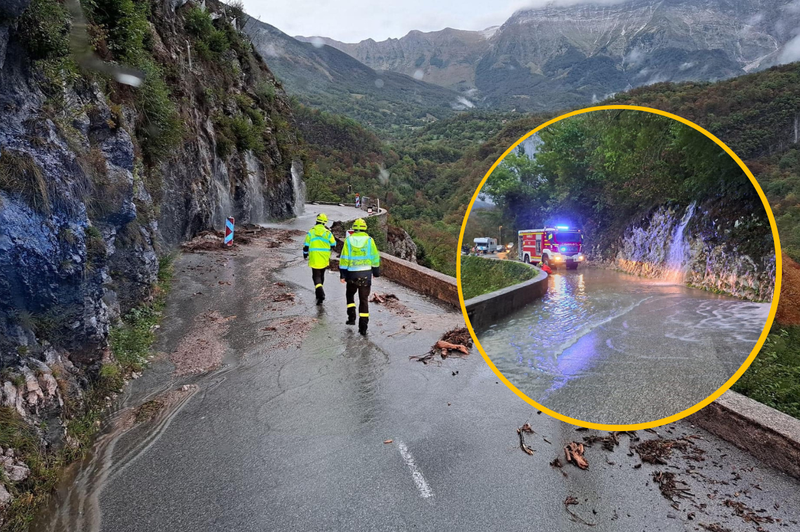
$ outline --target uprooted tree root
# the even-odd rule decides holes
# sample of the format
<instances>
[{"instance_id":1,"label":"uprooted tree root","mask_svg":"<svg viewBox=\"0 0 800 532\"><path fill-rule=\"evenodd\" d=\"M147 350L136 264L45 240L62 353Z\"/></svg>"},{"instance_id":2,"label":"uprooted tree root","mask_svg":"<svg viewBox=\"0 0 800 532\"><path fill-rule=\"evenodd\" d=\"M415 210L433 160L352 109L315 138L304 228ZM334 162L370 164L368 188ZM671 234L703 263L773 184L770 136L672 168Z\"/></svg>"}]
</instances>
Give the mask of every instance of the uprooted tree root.
<instances>
[{"instance_id":1,"label":"uprooted tree root","mask_svg":"<svg viewBox=\"0 0 800 532\"><path fill-rule=\"evenodd\" d=\"M408 359L419 361L425 364L429 363L434 358L436 354L440 354L442 361L449 356L465 356L469 354L472 342L469 332L466 328L456 328L445 333L431 348L429 352L424 355L412 355Z\"/></svg>"}]
</instances>

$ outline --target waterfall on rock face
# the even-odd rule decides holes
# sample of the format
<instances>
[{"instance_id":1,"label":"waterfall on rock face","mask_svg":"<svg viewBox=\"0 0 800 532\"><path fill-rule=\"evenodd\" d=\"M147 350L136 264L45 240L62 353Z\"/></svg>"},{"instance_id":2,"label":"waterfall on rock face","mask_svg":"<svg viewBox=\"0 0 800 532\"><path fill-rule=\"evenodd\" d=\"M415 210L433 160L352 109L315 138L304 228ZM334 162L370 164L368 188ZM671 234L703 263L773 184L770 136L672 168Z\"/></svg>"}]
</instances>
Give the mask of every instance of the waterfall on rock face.
<instances>
[{"instance_id":1,"label":"waterfall on rock face","mask_svg":"<svg viewBox=\"0 0 800 532\"><path fill-rule=\"evenodd\" d=\"M264 190L264 177L263 168L260 162L251 151L245 154L245 169L247 173L246 183L247 199L243 207L248 210L244 213L242 213L243 221L253 224L258 224L266 222L268 218L267 205Z\"/></svg>"},{"instance_id":2,"label":"waterfall on rock face","mask_svg":"<svg viewBox=\"0 0 800 532\"><path fill-rule=\"evenodd\" d=\"M295 211L295 216L303 215L305 202L306 186L302 178L302 165L297 161L293 161L291 167L291 174L295 197L294 209Z\"/></svg>"},{"instance_id":3,"label":"waterfall on rock face","mask_svg":"<svg viewBox=\"0 0 800 532\"><path fill-rule=\"evenodd\" d=\"M227 175L224 172L219 175L226 180L224 184L220 178L213 179L214 192L215 196L215 204L214 213L212 217L212 223L215 229L223 230L226 220L229 216L233 216L233 202L227 182Z\"/></svg>"},{"instance_id":4,"label":"waterfall on rock face","mask_svg":"<svg viewBox=\"0 0 800 532\"><path fill-rule=\"evenodd\" d=\"M251 198L251 202L249 216L249 223L256 224L264 223L266 220L266 204L263 187L259 174L256 172L249 172L247 180L249 192Z\"/></svg>"},{"instance_id":5,"label":"waterfall on rock face","mask_svg":"<svg viewBox=\"0 0 800 532\"><path fill-rule=\"evenodd\" d=\"M666 278L672 281L683 283L686 275L686 261L688 257L688 244L685 237L685 230L694 213L696 206L694 202L687 208L683 217L674 229L666 258L665 270Z\"/></svg>"}]
</instances>

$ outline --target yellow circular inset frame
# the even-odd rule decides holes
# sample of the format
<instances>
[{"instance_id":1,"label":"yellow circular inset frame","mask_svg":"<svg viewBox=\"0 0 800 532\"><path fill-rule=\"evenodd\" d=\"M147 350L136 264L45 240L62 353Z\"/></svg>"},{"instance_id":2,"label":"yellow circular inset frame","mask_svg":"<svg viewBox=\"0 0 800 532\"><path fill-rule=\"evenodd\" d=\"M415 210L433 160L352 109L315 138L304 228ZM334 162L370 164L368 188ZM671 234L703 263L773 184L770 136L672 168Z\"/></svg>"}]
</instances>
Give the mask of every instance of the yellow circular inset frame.
<instances>
[{"instance_id":1,"label":"yellow circular inset frame","mask_svg":"<svg viewBox=\"0 0 800 532\"><path fill-rule=\"evenodd\" d=\"M548 126L569 117L590 112L604 110L628 110L648 112L676 120L700 132L713 141L732 157L748 177L760 197L769 219L775 247L776 270L774 291L769 314L763 330L752 352L736 372L718 389L704 400L689 408L670 416L649 422L630 424L606 424L583 421L560 414L534 401L517 388L498 370L481 345L467 315L461 284L461 254L457 254L457 279L459 300L465 321L472 338L485 361L498 378L510 389L528 403L555 418L571 424L593 429L613 431L647 429L677 421L703 408L719 397L735 383L752 363L765 341L776 314L780 294L782 265L779 237L774 217L766 197L752 173L737 155L721 140L703 128L684 118L661 110L641 106L625 105L607 105L586 108L570 112L548 121L533 129L511 145L491 167L481 181L471 199L465 214L459 236L458 249L462 248L465 228L475 201L488 178L502 160L513 150L527 138Z\"/></svg>"}]
</instances>

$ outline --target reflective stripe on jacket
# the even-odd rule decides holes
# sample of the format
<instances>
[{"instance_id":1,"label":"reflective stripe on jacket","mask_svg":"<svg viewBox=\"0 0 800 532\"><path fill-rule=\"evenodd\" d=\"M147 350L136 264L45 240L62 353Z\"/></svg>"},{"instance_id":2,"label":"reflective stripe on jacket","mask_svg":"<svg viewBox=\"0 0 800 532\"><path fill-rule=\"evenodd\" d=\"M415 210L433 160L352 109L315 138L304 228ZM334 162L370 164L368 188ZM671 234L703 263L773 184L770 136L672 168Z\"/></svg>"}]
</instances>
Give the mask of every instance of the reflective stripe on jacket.
<instances>
[{"instance_id":1,"label":"reflective stripe on jacket","mask_svg":"<svg viewBox=\"0 0 800 532\"><path fill-rule=\"evenodd\" d=\"M331 232L322 224L317 224L307 233L304 244L304 252L308 252L309 267L316 269L327 268L329 265L331 250L337 244Z\"/></svg>"},{"instance_id":2,"label":"reflective stripe on jacket","mask_svg":"<svg viewBox=\"0 0 800 532\"><path fill-rule=\"evenodd\" d=\"M380 264L380 256L374 241L369 235L364 232L356 232L345 239L344 245L340 257L339 268L348 272L358 272L367 271L371 272L375 268L379 268Z\"/></svg>"}]
</instances>

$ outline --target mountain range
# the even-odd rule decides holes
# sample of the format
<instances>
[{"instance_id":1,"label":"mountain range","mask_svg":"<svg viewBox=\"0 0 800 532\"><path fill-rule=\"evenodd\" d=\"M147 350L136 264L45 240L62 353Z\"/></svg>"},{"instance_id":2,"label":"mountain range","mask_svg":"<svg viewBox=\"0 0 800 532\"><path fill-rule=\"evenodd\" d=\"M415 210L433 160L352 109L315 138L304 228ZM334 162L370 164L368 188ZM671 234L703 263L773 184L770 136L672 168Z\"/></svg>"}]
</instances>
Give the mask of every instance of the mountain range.
<instances>
[{"instance_id":1,"label":"mountain range","mask_svg":"<svg viewBox=\"0 0 800 532\"><path fill-rule=\"evenodd\" d=\"M589 104L630 88L665 81L714 81L800 59L800 1L785 2L764 0L628 0L618 3L563 5L553 3L542 7L518 10L501 26L479 31L468 31L449 28L432 32L411 31L405 37L377 42L371 38L357 43L345 43L324 37L299 37L295 39L322 50L334 47L379 73L392 72L453 90L479 106L507 110L550 110Z\"/></svg>"},{"instance_id":2,"label":"mountain range","mask_svg":"<svg viewBox=\"0 0 800 532\"><path fill-rule=\"evenodd\" d=\"M268 24L249 18L244 27L256 50L286 87L288 92L297 97L305 104L331 112L346 115L381 131L402 126L419 126L475 105L463 96L447 88L388 70L377 71L336 48L297 40Z\"/></svg>"}]
</instances>

